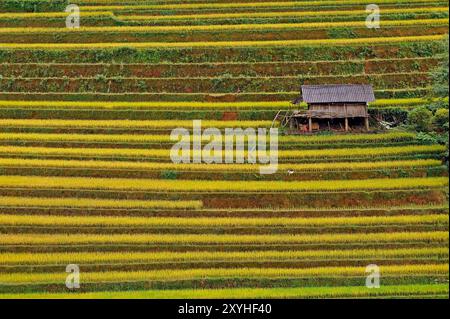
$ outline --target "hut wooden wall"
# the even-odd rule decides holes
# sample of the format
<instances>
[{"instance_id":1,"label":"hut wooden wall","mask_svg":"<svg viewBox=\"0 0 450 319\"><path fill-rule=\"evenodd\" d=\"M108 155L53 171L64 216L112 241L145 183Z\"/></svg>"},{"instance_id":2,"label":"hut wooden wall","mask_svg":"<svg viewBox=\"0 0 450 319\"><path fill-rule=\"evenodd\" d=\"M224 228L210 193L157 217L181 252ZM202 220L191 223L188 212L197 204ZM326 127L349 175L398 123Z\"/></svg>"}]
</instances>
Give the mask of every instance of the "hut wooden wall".
<instances>
[{"instance_id":1,"label":"hut wooden wall","mask_svg":"<svg viewBox=\"0 0 450 319\"><path fill-rule=\"evenodd\" d=\"M312 111L324 112L328 112L334 114L333 118L334 117L338 118L353 117L367 117L368 115L367 105L363 104L311 104L308 109Z\"/></svg>"}]
</instances>

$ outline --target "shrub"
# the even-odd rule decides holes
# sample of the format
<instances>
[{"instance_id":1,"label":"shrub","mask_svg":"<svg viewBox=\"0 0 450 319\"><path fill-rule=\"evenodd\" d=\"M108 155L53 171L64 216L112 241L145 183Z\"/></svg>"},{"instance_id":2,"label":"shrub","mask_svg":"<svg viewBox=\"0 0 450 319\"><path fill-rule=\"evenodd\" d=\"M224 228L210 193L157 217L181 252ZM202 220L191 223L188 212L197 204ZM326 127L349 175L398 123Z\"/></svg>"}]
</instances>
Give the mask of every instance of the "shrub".
<instances>
[{"instance_id":1,"label":"shrub","mask_svg":"<svg viewBox=\"0 0 450 319\"><path fill-rule=\"evenodd\" d=\"M449 74L449 53L448 49L449 43L448 34L442 42L443 54L442 53L443 60L441 64L434 70L431 75L433 82L433 96L442 97L449 97L449 80L448 82Z\"/></svg>"},{"instance_id":2,"label":"shrub","mask_svg":"<svg viewBox=\"0 0 450 319\"><path fill-rule=\"evenodd\" d=\"M433 145L431 144L436 144L439 142L437 137L436 134L432 134L421 132L420 131L417 135L416 139L419 141L424 142L422 143Z\"/></svg>"},{"instance_id":3,"label":"shrub","mask_svg":"<svg viewBox=\"0 0 450 319\"><path fill-rule=\"evenodd\" d=\"M449 116L449 110L444 108L441 108L437 110L432 120L433 124L439 130L443 130L441 129L448 130Z\"/></svg>"},{"instance_id":4,"label":"shrub","mask_svg":"<svg viewBox=\"0 0 450 319\"><path fill-rule=\"evenodd\" d=\"M409 113L408 116L407 120L408 124L412 126L415 130L425 132L430 130L431 123L432 119L432 112L425 107L421 106L416 108Z\"/></svg>"},{"instance_id":5,"label":"shrub","mask_svg":"<svg viewBox=\"0 0 450 319\"><path fill-rule=\"evenodd\" d=\"M3 0L0 4L0 9L11 12L34 12L57 11L64 11L64 8L69 4L69 0L30 0L26 1L20 0Z\"/></svg>"},{"instance_id":6,"label":"shrub","mask_svg":"<svg viewBox=\"0 0 450 319\"><path fill-rule=\"evenodd\" d=\"M166 170L168 171L164 171L161 173L161 177L162 179L171 180L176 180L178 176L177 172L176 171Z\"/></svg>"}]
</instances>

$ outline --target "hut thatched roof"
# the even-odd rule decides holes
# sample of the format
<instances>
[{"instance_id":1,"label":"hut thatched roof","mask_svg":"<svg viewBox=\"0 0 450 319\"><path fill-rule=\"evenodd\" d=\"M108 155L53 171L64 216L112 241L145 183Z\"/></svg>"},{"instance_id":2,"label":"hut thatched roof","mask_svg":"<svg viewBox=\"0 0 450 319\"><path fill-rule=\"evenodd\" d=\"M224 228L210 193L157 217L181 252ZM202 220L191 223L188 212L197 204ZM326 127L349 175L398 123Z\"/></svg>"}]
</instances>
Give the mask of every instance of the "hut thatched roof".
<instances>
[{"instance_id":1,"label":"hut thatched roof","mask_svg":"<svg viewBox=\"0 0 450 319\"><path fill-rule=\"evenodd\" d=\"M367 103L375 101L374 91L371 85L363 85L345 84L343 85L304 85L300 88L302 92L301 101L308 103Z\"/></svg>"}]
</instances>

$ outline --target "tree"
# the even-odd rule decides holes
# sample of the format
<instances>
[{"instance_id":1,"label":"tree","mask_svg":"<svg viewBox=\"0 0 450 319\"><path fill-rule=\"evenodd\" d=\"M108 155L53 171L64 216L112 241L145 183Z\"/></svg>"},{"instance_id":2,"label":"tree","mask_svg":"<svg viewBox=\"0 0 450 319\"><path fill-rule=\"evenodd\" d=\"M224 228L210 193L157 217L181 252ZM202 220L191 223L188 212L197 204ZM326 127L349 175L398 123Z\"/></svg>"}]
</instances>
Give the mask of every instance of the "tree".
<instances>
[{"instance_id":1,"label":"tree","mask_svg":"<svg viewBox=\"0 0 450 319\"><path fill-rule=\"evenodd\" d=\"M425 106L421 106L416 108L409 112L407 120L408 124L412 126L416 131L422 132L426 132L430 130L433 115L431 111L426 108Z\"/></svg>"},{"instance_id":2,"label":"tree","mask_svg":"<svg viewBox=\"0 0 450 319\"><path fill-rule=\"evenodd\" d=\"M433 87L432 91L433 97L439 97L444 98L449 96L449 79L448 81L449 73L449 40L448 35L443 44L443 52L442 56L443 60L441 64L433 71L431 76L433 81Z\"/></svg>"},{"instance_id":3,"label":"tree","mask_svg":"<svg viewBox=\"0 0 450 319\"><path fill-rule=\"evenodd\" d=\"M441 131L448 131L449 121L449 110L444 108L441 108L436 111L434 116L433 119L433 123L436 128L436 130Z\"/></svg>"}]
</instances>

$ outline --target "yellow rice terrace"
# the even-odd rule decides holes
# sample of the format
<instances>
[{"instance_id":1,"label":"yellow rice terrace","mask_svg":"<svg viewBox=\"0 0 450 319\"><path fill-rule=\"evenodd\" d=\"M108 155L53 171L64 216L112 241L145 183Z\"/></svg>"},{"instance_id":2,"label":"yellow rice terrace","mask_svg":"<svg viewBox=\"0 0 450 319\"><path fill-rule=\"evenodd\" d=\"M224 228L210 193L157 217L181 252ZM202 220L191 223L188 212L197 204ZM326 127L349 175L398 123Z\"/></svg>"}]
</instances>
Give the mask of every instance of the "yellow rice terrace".
<instances>
[{"instance_id":1,"label":"yellow rice terrace","mask_svg":"<svg viewBox=\"0 0 450 319\"><path fill-rule=\"evenodd\" d=\"M448 131L448 58L449 0L377 0L322 0L0 0L0 298L123 298L182 299L281 298L449 298Z\"/></svg>"}]
</instances>

